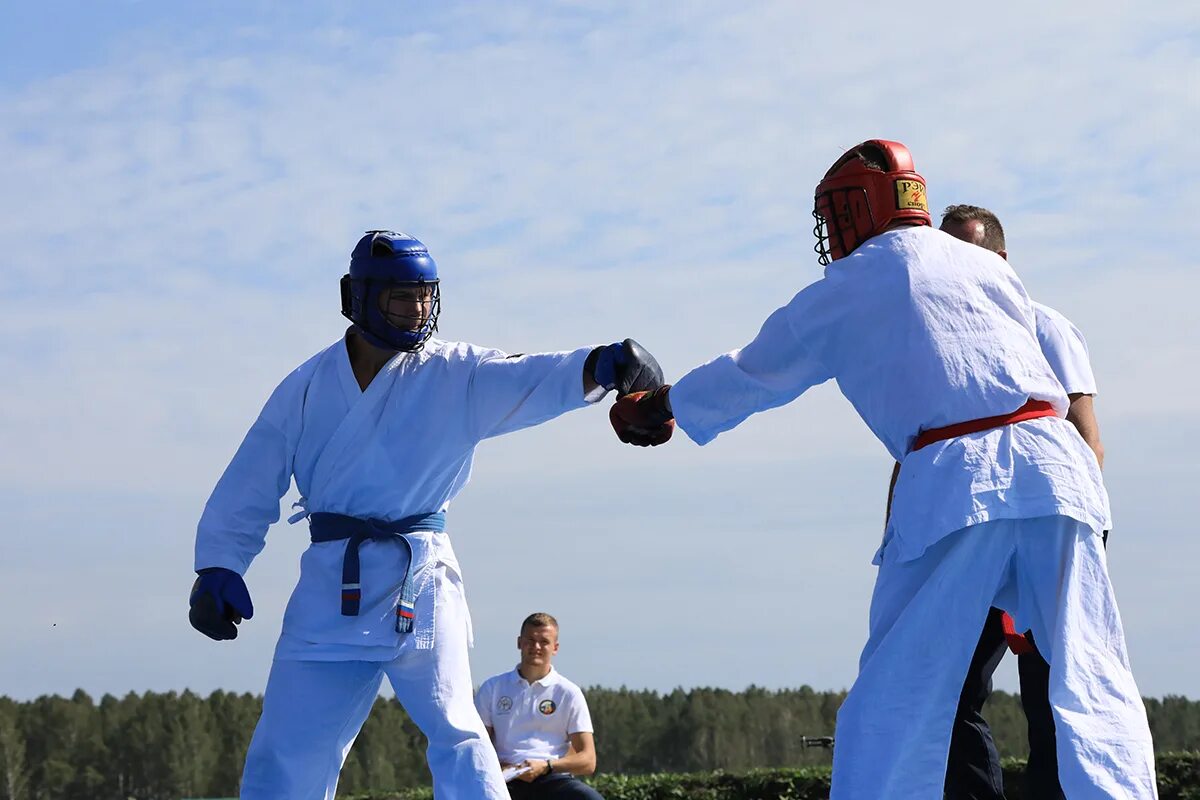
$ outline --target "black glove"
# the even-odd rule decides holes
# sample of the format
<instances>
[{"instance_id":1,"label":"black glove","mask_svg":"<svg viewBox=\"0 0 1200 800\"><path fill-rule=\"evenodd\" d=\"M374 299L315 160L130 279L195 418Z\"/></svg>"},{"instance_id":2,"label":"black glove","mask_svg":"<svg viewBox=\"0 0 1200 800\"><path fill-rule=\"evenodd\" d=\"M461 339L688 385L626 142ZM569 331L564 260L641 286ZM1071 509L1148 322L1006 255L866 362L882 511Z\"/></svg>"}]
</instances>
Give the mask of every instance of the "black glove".
<instances>
[{"instance_id":1,"label":"black glove","mask_svg":"<svg viewBox=\"0 0 1200 800\"><path fill-rule=\"evenodd\" d=\"M659 388L664 382L662 370L655 358L632 338L621 342L598 348L589 355L588 364L594 381L607 390L616 389L619 398L633 392L648 391Z\"/></svg>"},{"instance_id":2,"label":"black glove","mask_svg":"<svg viewBox=\"0 0 1200 800\"><path fill-rule=\"evenodd\" d=\"M189 620L195 629L215 640L229 640L237 637L237 625L244 619L250 619L253 615L253 606L248 590L241 576L229 569L218 567L201 569L191 591Z\"/></svg>"}]
</instances>

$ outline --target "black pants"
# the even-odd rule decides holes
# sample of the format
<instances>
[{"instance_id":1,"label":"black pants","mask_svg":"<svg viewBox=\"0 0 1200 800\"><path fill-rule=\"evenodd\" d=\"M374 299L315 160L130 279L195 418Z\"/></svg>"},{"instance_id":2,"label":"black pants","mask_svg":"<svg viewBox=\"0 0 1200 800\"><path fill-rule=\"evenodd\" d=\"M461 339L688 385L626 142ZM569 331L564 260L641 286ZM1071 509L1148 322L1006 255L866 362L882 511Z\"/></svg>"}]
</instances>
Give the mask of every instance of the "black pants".
<instances>
[{"instance_id":1,"label":"black pants","mask_svg":"<svg viewBox=\"0 0 1200 800\"><path fill-rule=\"evenodd\" d=\"M512 800L571 800L603 800L602 796L594 789L571 775L559 774L551 774L529 782L514 779L507 784Z\"/></svg>"},{"instance_id":2,"label":"black pants","mask_svg":"<svg viewBox=\"0 0 1200 800\"><path fill-rule=\"evenodd\" d=\"M945 786L946 800L1004 800L1003 783L999 757L989 728L982 715L982 708L992 689L992 677L1007 648L1001 621L1002 612L994 607L989 613L965 680L952 732ZM1054 721L1048 697L1049 664L1036 652L1018 657L1022 703L1028 724L1030 751L1026 774L1027 795L1036 800L1058 800L1064 797L1058 778Z\"/></svg>"}]
</instances>

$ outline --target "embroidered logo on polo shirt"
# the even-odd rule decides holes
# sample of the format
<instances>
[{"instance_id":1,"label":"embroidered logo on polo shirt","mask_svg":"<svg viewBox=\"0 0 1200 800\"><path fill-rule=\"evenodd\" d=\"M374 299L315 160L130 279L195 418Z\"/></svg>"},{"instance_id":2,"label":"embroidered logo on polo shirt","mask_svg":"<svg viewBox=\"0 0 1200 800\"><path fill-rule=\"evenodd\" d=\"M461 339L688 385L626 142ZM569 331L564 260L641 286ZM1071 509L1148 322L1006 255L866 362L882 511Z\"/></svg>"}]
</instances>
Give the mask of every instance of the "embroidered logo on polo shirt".
<instances>
[{"instance_id":1,"label":"embroidered logo on polo shirt","mask_svg":"<svg viewBox=\"0 0 1200 800\"><path fill-rule=\"evenodd\" d=\"M497 708L500 713L507 713L511 711L513 704L513 702L511 698L507 696L501 696L497 702Z\"/></svg>"},{"instance_id":2,"label":"embroidered logo on polo shirt","mask_svg":"<svg viewBox=\"0 0 1200 800\"><path fill-rule=\"evenodd\" d=\"M538 708L539 712L545 715L550 715L554 713L557 707L553 700L547 699L540 702Z\"/></svg>"}]
</instances>

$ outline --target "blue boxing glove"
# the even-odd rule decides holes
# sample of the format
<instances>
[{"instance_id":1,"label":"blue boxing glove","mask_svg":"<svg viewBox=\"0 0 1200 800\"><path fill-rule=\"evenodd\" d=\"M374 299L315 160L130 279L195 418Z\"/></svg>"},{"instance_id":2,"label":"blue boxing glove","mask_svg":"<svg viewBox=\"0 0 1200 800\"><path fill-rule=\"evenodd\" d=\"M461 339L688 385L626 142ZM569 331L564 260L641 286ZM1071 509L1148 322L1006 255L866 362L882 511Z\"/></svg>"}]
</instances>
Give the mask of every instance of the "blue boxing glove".
<instances>
[{"instance_id":1,"label":"blue boxing glove","mask_svg":"<svg viewBox=\"0 0 1200 800\"><path fill-rule=\"evenodd\" d=\"M595 349L589 357L590 371L595 382L607 390L616 389L619 398L634 392L651 391L660 387L664 382L662 370L655 358L632 338L624 341Z\"/></svg>"},{"instance_id":2,"label":"blue boxing glove","mask_svg":"<svg viewBox=\"0 0 1200 800\"><path fill-rule=\"evenodd\" d=\"M244 619L250 619L253 615L253 605L247 588L242 577L231 570L220 567L201 569L191 591L189 619L194 628L214 640L228 640L237 638L237 625Z\"/></svg>"}]
</instances>

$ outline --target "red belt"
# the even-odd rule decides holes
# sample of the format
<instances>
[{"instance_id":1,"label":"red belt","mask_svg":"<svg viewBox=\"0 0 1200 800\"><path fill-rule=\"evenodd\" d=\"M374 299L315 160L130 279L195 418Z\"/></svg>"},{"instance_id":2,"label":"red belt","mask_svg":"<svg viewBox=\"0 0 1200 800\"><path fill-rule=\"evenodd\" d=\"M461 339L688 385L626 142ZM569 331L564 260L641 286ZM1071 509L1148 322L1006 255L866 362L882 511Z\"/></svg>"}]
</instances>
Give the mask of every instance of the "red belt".
<instances>
[{"instance_id":1,"label":"red belt","mask_svg":"<svg viewBox=\"0 0 1200 800\"><path fill-rule=\"evenodd\" d=\"M959 423L939 428L925 430L919 433L910 452L914 452L936 442L958 437L1027 420L1057 415L1050 402L1030 399L1022 407L1011 413Z\"/></svg>"}]
</instances>

